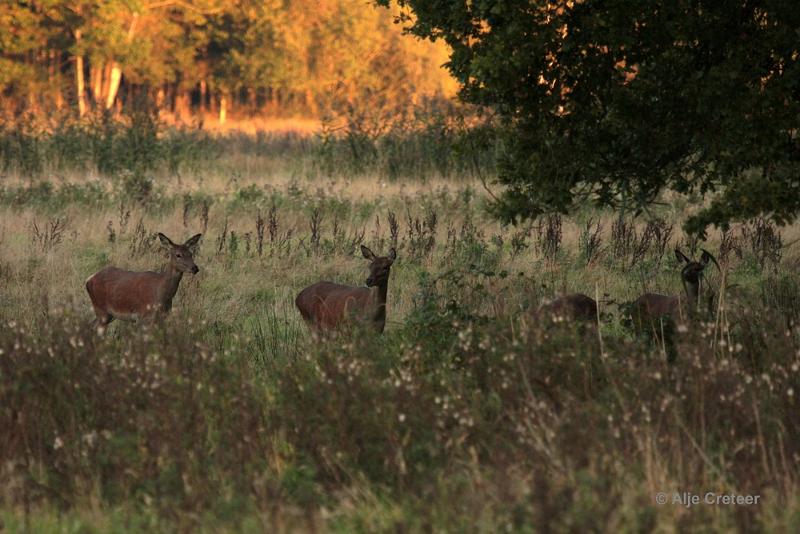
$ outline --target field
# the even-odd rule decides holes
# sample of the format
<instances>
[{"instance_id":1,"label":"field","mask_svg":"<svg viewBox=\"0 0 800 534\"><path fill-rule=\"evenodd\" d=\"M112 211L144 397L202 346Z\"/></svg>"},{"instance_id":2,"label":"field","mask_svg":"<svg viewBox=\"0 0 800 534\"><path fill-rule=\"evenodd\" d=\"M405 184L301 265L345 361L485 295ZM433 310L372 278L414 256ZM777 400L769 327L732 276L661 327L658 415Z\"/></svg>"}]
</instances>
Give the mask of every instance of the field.
<instances>
[{"instance_id":1,"label":"field","mask_svg":"<svg viewBox=\"0 0 800 534\"><path fill-rule=\"evenodd\" d=\"M155 124L135 118L132 125L64 126L48 135L17 126L0 131L0 528L10 532L269 531L531 531L554 532L795 531L800 520L800 426L797 411L800 388L800 281L797 227L777 228L760 220L744 222L701 243L683 234L679 224L699 200L674 196L638 219L591 208L518 226L501 227L484 209L490 197L482 182L492 176L490 149L434 121L424 129L380 136L266 134L213 137L185 132L156 135ZM167 321L155 326L115 321L103 336L89 327L93 316L83 281L108 263L131 270L158 270L166 261L154 233L180 241L202 231L197 275L184 277ZM362 243L383 255L394 245L399 253L390 276L386 333L358 331L323 341L313 339L293 304L301 288L323 279L363 286L367 264L357 250ZM723 269L707 269L708 298L691 327L657 338L631 329L624 304L645 292L682 293L675 246L696 258L703 247L715 255ZM600 328L536 319L531 313L542 301L567 292L583 292L601 301ZM754 505L673 504L673 493L759 495ZM659 491L670 496L665 506L655 502Z\"/></svg>"}]
</instances>

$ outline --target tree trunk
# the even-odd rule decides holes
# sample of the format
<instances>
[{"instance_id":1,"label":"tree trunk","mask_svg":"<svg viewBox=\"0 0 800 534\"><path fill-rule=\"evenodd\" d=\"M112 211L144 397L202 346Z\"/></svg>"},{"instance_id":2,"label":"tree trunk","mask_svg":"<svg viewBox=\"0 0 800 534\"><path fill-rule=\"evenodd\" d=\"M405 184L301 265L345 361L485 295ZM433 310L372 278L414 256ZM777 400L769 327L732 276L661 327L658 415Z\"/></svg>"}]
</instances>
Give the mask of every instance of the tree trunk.
<instances>
[{"instance_id":1,"label":"tree trunk","mask_svg":"<svg viewBox=\"0 0 800 534\"><path fill-rule=\"evenodd\" d=\"M53 100L57 109L60 109L62 100L61 89L57 74L56 63L56 50L52 49L49 49L46 54L46 58L48 77L48 86L52 92Z\"/></svg>"},{"instance_id":2,"label":"tree trunk","mask_svg":"<svg viewBox=\"0 0 800 534\"><path fill-rule=\"evenodd\" d=\"M103 82L101 91L98 96L98 105L105 105L109 91L111 76L112 63L105 63L103 70Z\"/></svg>"},{"instance_id":3,"label":"tree trunk","mask_svg":"<svg viewBox=\"0 0 800 534\"><path fill-rule=\"evenodd\" d=\"M208 106L208 112L213 115L218 113L218 105L219 101L218 100L214 95L210 93L209 95Z\"/></svg>"},{"instance_id":4,"label":"tree trunk","mask_svg":"<svg viewBox=\"0 0 800 534\"><path fill-rule=\"evenodd\" d=\"M75 57L75 71L76 81L77 99L79 115L80 117L84 117L86 110L84 78L84 60L82 54ZM76 42L80 42L81 36L81 30L75 30L75 36Z\"/></svg>"},{"instance_id":5,"label":"tree trunk","mask_svg":"<svg viewBox=\"0 0 800 534\"><path fill-rule=\"evenodd\" d=\"M268 90L267 101L265 107L265 111L269 114L276 114L279 107L280 106L278 98L278 89L270 87Z\"/></svg>"},{"instance_id":6,"label":"tree trunk","mask_svg":"<svg viewBox=\"0 0 800 534\"><path fill-rule=\"evenodd\" d=\"M249 107L248 114L255 115L257 111L257 97L255 89L251 88L247 88L247 93L248 107Z\"/></svg>"},{"instance_id":7,"label":"tree trunk","mask_svg":"<svg viewBox=\"0 0 800 534\"><path fill-rule=\"evenodd\" d=\"M306 111L311 115L314 116L317 114L317 108L313 93L310 89L306 89L304 95Z\"/></svg>"},{"instance_id":8,"label":"tree trunk","mask_svg":"<svg viewBox=\"0 0 800 534\"><path fill-rule=\"evenodd\" d=\"M108 88L106 95L105 109L110 110L113 106L119 89L121 78L121 68L117 62L113 62L111 67Z\"/></svg>"},{"instance_id":9,"label":"tree trunk","mask_svg":"<svg viewBox=\"0 0 800 534\"><path fill-rule=\"evenodd\" d=\"M84 117L86 113L85 88L84 85L84 65L83 56L76 56L75 67L78 109L80 117Z\"/></svg>"},{"instance_id":10,"label":"tree trunk","mask_svg":"<svg viewBox=\"0 0 800 534\"><path fill-rule=\"evenodd\" d=\"M121 76L121 68L115 60L111 65L110 74L110 78L107 92L106 93L106 102L105 106L107 110L113 107L120 86ZM138 20L139 14L134 12L126 39L126 43L129 45L132 43Z\"/></svg>"},{"instance_id":11,"label":"tree trunk","mask_svg":"<svg viewBox=\"0 0 800 534\"><path fill-rule=\"evenodd\" d=\"M226 93L222 93L220 97L219 114L219 124L224 125L226 121L227 111L227 97Z\"/></svg>"},{"instance_id":12,"label":"tree trunk","mask_svg":"<svg viewBox=\"0 0 800 534\"><path fill-rule=\"evenodd\" d=\"M28 92L27 96L28 110L31 114L37 115L39 110L38 107L37 94L39 93L39 89L36 85L35 80L28 81ZM28 63L35 72L37 65L36 66L37 60L36 51L32 50L28 55Z\"/></svg>"},{"instance_id":13,"label":"tree trunk","mask_svg":"<svg viewBox=\"0 0 800 534\"><path fill-rule=\"evenodd\" d=\"M134 85L126 80L126 98L124 104L125 105L132 109L139 109L143 103L141 98L139 97L140 93Z\"/></svg>"},{"instance_id":14,"label":"tree trunk","mask_svg":"<svg viewBox=\"0 0 800 534\"><path fill-rule=\"evenodd\" d=\"M100 65L95 65L93 61L90 67L90 79L92 94L92 98L96 106L99 105L102 97L103 75L102 69Z\"/></svg>"},{"instance_id":15,"label":"tree trunk","mask_svg":"<svg viewBox=\"0 0 800 534\"><path fill-rule=\"evenodd\" d=\"M189 91L181 90L183 91L176 91L175 102L175 117L176 121L181 121L190 118L190 102L191 100Z\"/></svg>"},{"instance_id":16,"label":"tree trunk","mask_svg":"<svg viewBox=\"0 0 800 534\"><path fill-rule=\"evenodd\" d=\"M200 98L200 108L201 114L208 110L208 104L207 100L208 96L208 86L206 80L201 80L199 84Z\"/></svg>"},{"instance_id":17,"label":"tree trunk","mask_svg":"<svg viewBox=\"0 0 800 534\"><path fill-rule=\"evenodd\" d=\"M155 103L156 107L159 111L163 108L166 97L166 94L163 86L158 88L155 97Z\"/></svg>"},{"instance_id":18,"label":"tree trunk","mask_svg":"<svg viewBox=\"0 0 800 534\"><path fill-rule=\"evenodd\" d=\"M38 114L39 109L37 96L36 96L38 92L36 87L33 83L29 83L28 86L29 87L28 94L28 109L30 113L34 115Z\"/></svg>"},{"instance_id":19,"label":"tree trunk","mask_svg":"<svg viewBox=\"0 0 800 534\"><path fill-rule=\"evenodd\" d=\"M198 129L202 130L204 126L205 119L206 113L208 110L208 104L207 100L208 96L208 86L207 81L204 79L199 82L200 99L198 113Z\"/></svg>"}]
</instances>

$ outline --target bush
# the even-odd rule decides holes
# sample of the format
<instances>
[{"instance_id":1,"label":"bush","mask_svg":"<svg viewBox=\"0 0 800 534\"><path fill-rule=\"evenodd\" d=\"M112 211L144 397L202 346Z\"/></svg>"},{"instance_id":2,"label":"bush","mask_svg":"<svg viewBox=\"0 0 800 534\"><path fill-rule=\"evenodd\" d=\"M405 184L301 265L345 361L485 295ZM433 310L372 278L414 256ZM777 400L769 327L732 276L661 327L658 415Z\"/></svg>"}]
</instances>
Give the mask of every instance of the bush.
<instances>
[{"instance_id":1,"label":"bush","mask_svg":"<svg viewBox=\"0 0 800 534\"><path fill-rule=\"evenodd\" d=\"M182 329L139 332L118 342L98 335L69 318L54 319L36 337L13 323L0 325L0 425L4 430L0 450L6 498L33 503L43 501L69 507L90 495L110 505L132 502L155 506L159 514L208 510L231 490L237 495L247 494L265 472L270 435L262 393L244 362L225 359L193 341L200 334Z\"/></svg>"},{"instance_id":2,"label":"bush","mask_svg":"<svg viewBox=\"0 0 800 534\"><path fill-rule=\"evenodd\" d=\"M145 112L133 112L118 120L106 114L91 117L88 121L78 122L68 117L56 117L51 125L36 123L32 118L13 122L0 122L0 163L5 172L16 172L27 177L38 177L50 172L95 170L102 174L111 176L124 172L139 175L157 170L165 170L173 175L178 175L183 167L194 169L201 163L218 155L218 146L204 134L195 132L167 131L153 114Z\"/></svg>"},{"instance_id":3,"label":"bush","mask_svg":"<svg viewBox=\"0 0 800 534\"><path fill-rule=\"evenodd\" d=\"M381 499L416 511L399 517L442 526L481 519L522 529L547 523L557 530L606 530L623 521L653 526L651 483L664 490L699 487L714 491L760 494L763 488L795 478L800 454L800 425L794 417L799 380L792 335L766 320L749 331L711 323L675 335L676 364L671 365L633 340L609 337L600 344L596 330L579 326L537 324L529 317L485 312L490 273L466 273L420 283L424 289L405 325L377 338L361 332L300 346L288 336L284 345L269 345L260 329L247 336L224 324L132 329L119 338L99 337L71 317L54 314L34 334L12 322L0 325L0 472L6 504L77 506L85 499L94 499L105 507L127 506L192 523L202 513L241 518L265 510L320 507L353 488L377 492ZM715 520L747 530L755 524L758 508L722 514ZM709 520L701 509L681 522L687 529ZM455 285L473 284L462 301L449 298ZM346 521L367 521L352 509ZM397 518L388 511L384 520L394 525ZM460 507L452 501L482 503ZM440 491L449 497L425 498Z\"/></svg>"}]
</instances>

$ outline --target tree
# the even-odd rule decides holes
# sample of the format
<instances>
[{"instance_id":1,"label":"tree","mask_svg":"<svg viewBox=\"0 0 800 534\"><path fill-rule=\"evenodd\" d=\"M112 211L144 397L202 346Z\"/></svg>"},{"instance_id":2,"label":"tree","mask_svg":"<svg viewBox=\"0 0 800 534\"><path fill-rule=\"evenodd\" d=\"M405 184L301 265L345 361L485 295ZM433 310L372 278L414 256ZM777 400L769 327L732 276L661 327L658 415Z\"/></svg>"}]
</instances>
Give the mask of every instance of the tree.
<instances>
[{"instance_id":1,"label":"tree","mask_svg":"<svg viewBox=\"0 0 800 534\"><path fill-rule=\"evenodd\" d=\"M59 19L63 17L55 0L44 0L40 2L8 2L0 5L0 91L7 94L12 93L23 94L30 110L38 109L42 101L41 96L45 94L54 95L57 102L61 102L61 83L59 67L61 60L59 51L71 45L73 36L65 36L61 31Z\"/></svg>"},{"instance_id":2,"label":"tree","mask_svg":"<svg viewBox=\"0 0 800 534\"><path fill-rule=\"evenodd\" d=\"M222 123L228 112L264 110L318 114L328 111L330 99L343 95L363 108L371 105L362 98L365 92L411 105L415 97L434 95L447 88L448 74L435 67L443 63L444 46L402 38L392 23L392 13L356 0L24 0L0 4L0 105L9 116L23 111L49 117L52 108L63 109L65 103L72 104L79 117L93 111L112 112L122 107L135 108L152 100L160 111L172 111L180 121L190 116L194 108L203 114L216 106Z\"/></svg>"},{"instance_id":3,"label":"tree","mask_svg":"<svg viewBox=\"0 0 800 534\"><path fill-rule=\"evenodd\" d=\"M471 2L440 0L395 0L403 8L408 31L422 37L445 40L452 50L448 67L462 85L461 96L467 101L493 108L502 121L499 181L506 187L493 209L504 219L514 221L550 211L565 212L580 203L644 210L666 190L707 195L711 200L687 220L686 230L702 234L710 224L726 227L730 221L764 214L783 224L793 220L800 209L800 13L795 0L752 1L670 0L476 0Z\"/></svg>"},{"instance_id":4,"label":"tree","mask_svg":"<svg viewBox=\"0 0 800 534\"><path fill-rule=\"evenodd\" d=\"M13 3L0 4L0 50L3 54L0 58L0 91L6 91L16 85L23 86L33 82L37 77L35 67L26 61L32 53L36 51L41 41L43 15L29 6Z\"/></svg>"}]
</instances>

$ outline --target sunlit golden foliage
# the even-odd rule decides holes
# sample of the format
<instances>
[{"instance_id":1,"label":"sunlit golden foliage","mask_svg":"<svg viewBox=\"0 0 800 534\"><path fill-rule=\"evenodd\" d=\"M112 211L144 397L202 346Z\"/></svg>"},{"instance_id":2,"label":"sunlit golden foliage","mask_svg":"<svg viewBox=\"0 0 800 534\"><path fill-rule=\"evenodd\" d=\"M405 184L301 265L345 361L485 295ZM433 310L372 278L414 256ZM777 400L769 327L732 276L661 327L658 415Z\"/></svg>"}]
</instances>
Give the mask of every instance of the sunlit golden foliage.
<instances>
[{"instance_id":1,"label":"sunlit golden foliage","mask_svg":"<svg viewBox=\"0 0 800 534\"><path fill-rule=\"evenodd\" d=\"M370 6L359 0L235 1L206 0L190 2L59 1L39 3L4 3L0 8L0 40L0 89L5 90L4 112L71 109L82 114L93 107L99 110L141 106L147 102L182 120L201 113L203 122L225 121L230 113L242 115L299 113L318 116L330 111L331 101L343 98L351 102L376 93L384 99L405 105L414 104L421 98L454 94L455 83L441 66L448 60L446 46L402 36L401 27L392 23L397 11Z\"/></svg>"}]
</instances>

